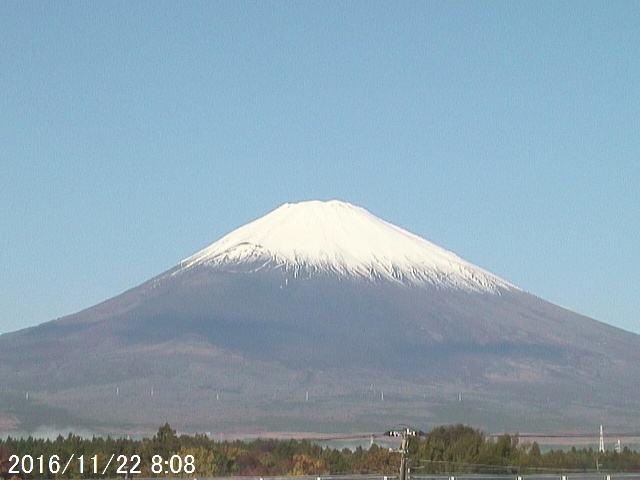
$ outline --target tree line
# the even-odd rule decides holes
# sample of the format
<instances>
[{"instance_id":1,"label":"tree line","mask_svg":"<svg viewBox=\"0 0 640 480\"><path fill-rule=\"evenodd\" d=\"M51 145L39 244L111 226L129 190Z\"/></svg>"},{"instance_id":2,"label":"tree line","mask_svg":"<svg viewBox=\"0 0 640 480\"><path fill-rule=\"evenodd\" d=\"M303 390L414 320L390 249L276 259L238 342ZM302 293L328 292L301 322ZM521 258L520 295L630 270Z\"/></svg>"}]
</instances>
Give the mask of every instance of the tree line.
<instances>
[{"instance_id":1,"label":"tree line","mask_svg":"<svg viewBox=\"0 0 640 480\"><path fill-rule=\"evenodd\" d=\"M169 424L164 424L153 437L140 440L96 437L85 439L73 434L51 440L30 437L0 440L0 478L51 478L180 477L318 475L371 474L395 475L399 474L400 452L374 444L367 448L358 447L354 450L323 447L309 440L289 440L259 439L251 441L214 441L204 435L177 435ZM488 438L483 431L464 425L440 426L419 437L410 438L408 456L410 473L421 474L480 473L510 473L515 474L590 471L625 472L640 471L640 454L631 450L599 452L591 448L542 451L536 442L519 442L518 436L506 434L495 438Z\"/></svg>"}]
</instances>

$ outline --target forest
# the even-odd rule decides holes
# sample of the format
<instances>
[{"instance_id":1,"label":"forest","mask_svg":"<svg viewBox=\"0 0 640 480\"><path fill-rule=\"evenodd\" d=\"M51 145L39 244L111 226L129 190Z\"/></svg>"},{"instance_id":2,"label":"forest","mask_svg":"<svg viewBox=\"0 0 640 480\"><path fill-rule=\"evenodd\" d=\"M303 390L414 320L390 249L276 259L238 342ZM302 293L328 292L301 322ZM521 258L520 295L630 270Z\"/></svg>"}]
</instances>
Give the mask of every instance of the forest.
<instances>
[{"instance_id":1,"label":"forest","mask_svg":"<svg viewBox=\"0 0 640 480\"><path fill-rule=\"evenodd\" d=\"M180 435L167 423L159 428L154 437L138 440L96 437L85 439L71 433L51 441L32 437L0 439L0 478L110 478L155 477L270 476L372 474L398 475L401 455L398 450L373 444L368 448L359 447L354 450L323 447L309 440L289 440L259 439L251 441L214 441L204 435ZM587 472L599 470L603 472L640 472L640 454L629 449L600 452L591 448L550 449L543 452L536 442L520 441L517 434L507 434L491 438L478 429L460 424L439 427L410 439L408 445L408 463L410 474L497 473L517 474Z\"/></svg>"}]
</instances>

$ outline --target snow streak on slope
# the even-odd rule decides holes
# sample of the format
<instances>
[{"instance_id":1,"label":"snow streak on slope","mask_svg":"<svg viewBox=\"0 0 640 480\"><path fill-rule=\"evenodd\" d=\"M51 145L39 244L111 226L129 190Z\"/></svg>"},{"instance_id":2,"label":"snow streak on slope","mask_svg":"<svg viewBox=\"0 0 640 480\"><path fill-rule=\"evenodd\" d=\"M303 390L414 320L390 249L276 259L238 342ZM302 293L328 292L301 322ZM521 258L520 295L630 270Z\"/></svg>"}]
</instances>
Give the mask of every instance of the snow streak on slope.
<instances>
[{"instance_id":1,"label":"snow streak on slope","mask_svg":"<svg viewBox=\"0 0 640 480\"><path fill-rule=\"evenodd\" d=\"M285 204L261 218L239 228L180 263L183 270L201 264L233 272L234 267L249 267L253 270L276 268L292 273L294 277L301 275L331 274L343 277L354 277L374 281L386 280L404 284L430 284L443 287L482 292L497 292L501 289L512 289L516 287L420 237L376 217L364 209L345 202L333 200L328 202L312 201L290 204Z\"/></svg>"}]
</instances>

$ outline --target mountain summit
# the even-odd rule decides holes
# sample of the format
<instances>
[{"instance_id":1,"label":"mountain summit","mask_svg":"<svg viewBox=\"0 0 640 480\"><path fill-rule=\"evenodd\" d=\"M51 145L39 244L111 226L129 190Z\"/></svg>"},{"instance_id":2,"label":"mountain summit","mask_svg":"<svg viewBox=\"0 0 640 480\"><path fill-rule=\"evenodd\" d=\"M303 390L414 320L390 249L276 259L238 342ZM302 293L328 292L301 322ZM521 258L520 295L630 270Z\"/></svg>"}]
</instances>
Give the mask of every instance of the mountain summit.
<instances>
[{"instance_id":1,"label":"mountain summit","mask_svg":"<svg viewBox=\"0 0 640 480\"><path fill-rule=\"evenodd\" d=\"M640 404L640 337L564 309L521 290L432 243L380 219L360 207L335 201L286 204L229 234L169 270L113 298L75 314L0 337L0 419L26 432L47 425L93 428L102 433L152 432L167 421L184 431L265 435L278 432L380 432L403 422L425 429L444 423L470 423L490 431L524 431L585 430L585 425L608 424L611 428L638 429Z\"/></svg>"},{"instance_id":2,"label":"mountain summit","mask_svg":"<svg viewBox=\"0 0 640 480\"><path fill-rule=\"evenodd\" d=\"M270 268L292 273L294 277L328 274L374 281L386 280L402 284L425 284L472 291L497 293L502 289L514 289L514 286L418 236L380 219L364 209L342 201L334 200L326 202L312 201L283 205L259 219L239 228L192 256L181 262L181 268L187 269L195 265L204 265L223 270L233 270L242 266L252 270Z\"/></svg>"}]
</instances>

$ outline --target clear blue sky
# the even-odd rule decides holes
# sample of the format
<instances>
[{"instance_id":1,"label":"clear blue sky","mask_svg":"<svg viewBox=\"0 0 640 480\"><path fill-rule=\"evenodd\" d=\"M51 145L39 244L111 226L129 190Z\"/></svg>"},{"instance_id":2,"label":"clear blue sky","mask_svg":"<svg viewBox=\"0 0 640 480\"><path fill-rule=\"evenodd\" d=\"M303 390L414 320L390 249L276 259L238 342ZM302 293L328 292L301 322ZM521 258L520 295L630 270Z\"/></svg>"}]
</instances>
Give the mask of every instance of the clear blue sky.
<instances>
[{"instance_id":1,"label":"clear blue sky","mask_svg":"<svg viewBox=\"0 0 640 480\"><path fill-rule=\"evenodd\" d=\"M109 298L160 273L235 228L289 201L338 198L363 206L380 217L420 235L538 296L627 330L640 331L640 3L631 1L436 2L213 2L40 2L2 1L0 9L0 332L12 331L75 312Z\"/></svg>"}]
</instances>

